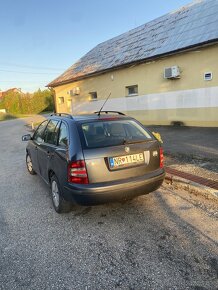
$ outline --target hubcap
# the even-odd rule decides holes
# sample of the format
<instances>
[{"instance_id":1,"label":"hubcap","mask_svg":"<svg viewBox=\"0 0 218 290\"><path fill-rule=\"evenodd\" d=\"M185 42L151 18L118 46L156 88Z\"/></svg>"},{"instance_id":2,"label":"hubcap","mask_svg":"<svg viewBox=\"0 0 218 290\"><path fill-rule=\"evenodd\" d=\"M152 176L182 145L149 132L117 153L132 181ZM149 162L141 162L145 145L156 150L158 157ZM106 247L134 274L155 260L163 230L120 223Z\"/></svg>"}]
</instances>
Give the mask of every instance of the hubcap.
<instances>
[{"instance_id":1,"label":"hubcap","mask_svg":"<svg viewBox=\"0 0 218 290\"><path fill-rule=\"evenodd\" d=\"M52 197L55 207L58 207L59 205L59 194L58 187L56 181L52 181Z\"/></svg>"},{"instance_id":2,"label":"hubcap","mask_svg":"<svg viewBox=\"0 0 218 290\"><path fill-rule=\"evenodd\" d=\"M32 162L30 157L28 154L27 159L27 166L29 171L31 172L32 170Z\"/></svg>"}]
</instances>

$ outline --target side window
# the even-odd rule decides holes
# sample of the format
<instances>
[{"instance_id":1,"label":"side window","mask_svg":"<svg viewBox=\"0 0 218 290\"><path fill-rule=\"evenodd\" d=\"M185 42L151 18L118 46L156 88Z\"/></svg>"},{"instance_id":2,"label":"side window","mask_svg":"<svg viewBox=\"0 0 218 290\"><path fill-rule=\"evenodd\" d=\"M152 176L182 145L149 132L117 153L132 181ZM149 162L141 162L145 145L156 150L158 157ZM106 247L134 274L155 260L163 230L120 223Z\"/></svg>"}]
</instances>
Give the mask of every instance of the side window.
<instances>
[{"instance_id":1,"label":"side window","mask_svg":"<svg viewBox=\"0 0 218 290\"><path fill-rule=\"evenodd\" d=\"M59 97L58 100L58 104L60 105L64 104L64 97Z\"/></svg>"},{"instance_id":2,"label":"side window","mask_svg":"<svg viewBox=\"0 0 218 290\"><path fill-rule=\"evenodd\" d=\"M63 122L60 127L60 131L58 145L65 148L67 147L69 143L68 142L68 131L67 127Z\"/></svg>"},{"instance_id":3,"label":"side window","mask_svg":"<svg viewBox=\"0 0 218 290\"><path fill-rule=\"evenodd\" d=\"M126 96L128 97L129 95L129 97L133 96L137 96L138 94L138 85L134 85L132 86L127 86L126 89Z\"/></svg>"},{"instance_id":4,"label":"side window","mask_svg":"<svg viewBox=\"0 0 218 290\"><path fill-rule=\"evenodd\" d=\"M37 129L34 134L33 139L34 140L37 142L41 143L42 141L43 143L43 137L45 129L48 123L48 120L47 120L43 122L42 122Z\"/></svg>"},{"instance_id":5,"label":"side window","mask_svg":"<svg viewBox=\"0 0 218 290\"><path fill-rule=\"evenodd\" d=\"M90 97L90 101L97 100L97 92L91 92L89 93Z\"/></svg>"},{"instance_id":6,"label":"side window","mask_svg":"<svg viewBox=\"0 0 218 290\"><path fill-rule=\"evenodd\" d=\"M47 127L45 131L45 135L44 139L45 143L47 143L55 145L57 144L58 132L58 125L59 121L54 120L50 120Z\"/></svg>"}]
</instances>

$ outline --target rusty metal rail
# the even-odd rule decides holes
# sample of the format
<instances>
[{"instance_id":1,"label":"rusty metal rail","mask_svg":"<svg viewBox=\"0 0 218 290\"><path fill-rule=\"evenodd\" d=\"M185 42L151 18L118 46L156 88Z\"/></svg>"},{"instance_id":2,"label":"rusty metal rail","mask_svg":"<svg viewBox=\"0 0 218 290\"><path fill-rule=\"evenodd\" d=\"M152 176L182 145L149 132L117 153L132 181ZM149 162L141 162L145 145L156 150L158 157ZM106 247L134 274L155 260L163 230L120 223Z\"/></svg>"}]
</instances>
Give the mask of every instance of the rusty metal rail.
<instances>
[{"instance_id":1,"label":"rusty metal rail","mask_svg":"<svg viewBox=\"0 0 218 290\"><path fill-rule=\"evenodd\" d=\"M198 176L184 172L168 167L165 168L167 174L172 175L173 175L189 180L205 186L218 190L218 181L216 181L208 179ZM168 179L170 179L169 177Z\"/></svg>"}]
</instances>

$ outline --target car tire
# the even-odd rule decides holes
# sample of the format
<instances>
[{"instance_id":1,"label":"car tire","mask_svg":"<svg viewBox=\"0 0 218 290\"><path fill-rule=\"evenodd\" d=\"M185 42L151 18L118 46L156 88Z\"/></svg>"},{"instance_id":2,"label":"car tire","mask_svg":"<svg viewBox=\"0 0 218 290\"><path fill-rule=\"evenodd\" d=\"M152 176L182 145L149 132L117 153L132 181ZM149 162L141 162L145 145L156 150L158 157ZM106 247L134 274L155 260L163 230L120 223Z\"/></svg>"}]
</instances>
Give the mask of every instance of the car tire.
<instances>
[{"instance_id":1,"label":"car tire","mask_svg":"<svg viewBox=\"0 0 218 290\"><path fill-rule=\"evenodd\" d=\"M51 193L52 201L55 211L60 214L62 213L66 213L70 211L72 207L72 204L64 199L62 195L59 183L57 177L54 175L52 175L51 180Z\"/></svg>"},{"instance_id":2,"label":"car tire","mask_svg":"<svg viewBox=\"0 0 218 290\"><path fill-rule=\"evenodd\" d=\"M26 155L26 164L28 172L32 175L35 175L36 173L33 169L32 160L28 152Z\"/></svg>"}]
</instances>

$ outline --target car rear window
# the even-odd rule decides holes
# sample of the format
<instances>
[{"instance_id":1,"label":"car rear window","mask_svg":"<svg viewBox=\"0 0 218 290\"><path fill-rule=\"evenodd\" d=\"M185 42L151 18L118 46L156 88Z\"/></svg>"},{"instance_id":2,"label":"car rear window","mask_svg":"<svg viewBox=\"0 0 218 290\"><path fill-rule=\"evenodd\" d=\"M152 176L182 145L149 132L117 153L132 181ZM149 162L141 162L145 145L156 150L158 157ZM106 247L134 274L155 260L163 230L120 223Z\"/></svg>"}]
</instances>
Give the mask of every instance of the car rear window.
<instances>
[{"instance_id":1,"label":"car rear window","mask_svg":"<svg viewBox=\"0 0 218 290\"><path fill-rule=\"evenodd\" d=\"M81 128L84 139L86 149L87 148L95 148L113 146L118 146L116 145L135 143L153 139L151 135L148 131L133 120L116 120L110 121L107 120L103 121L94 121L81 124Z\"/></svg>"}]
</instances>

